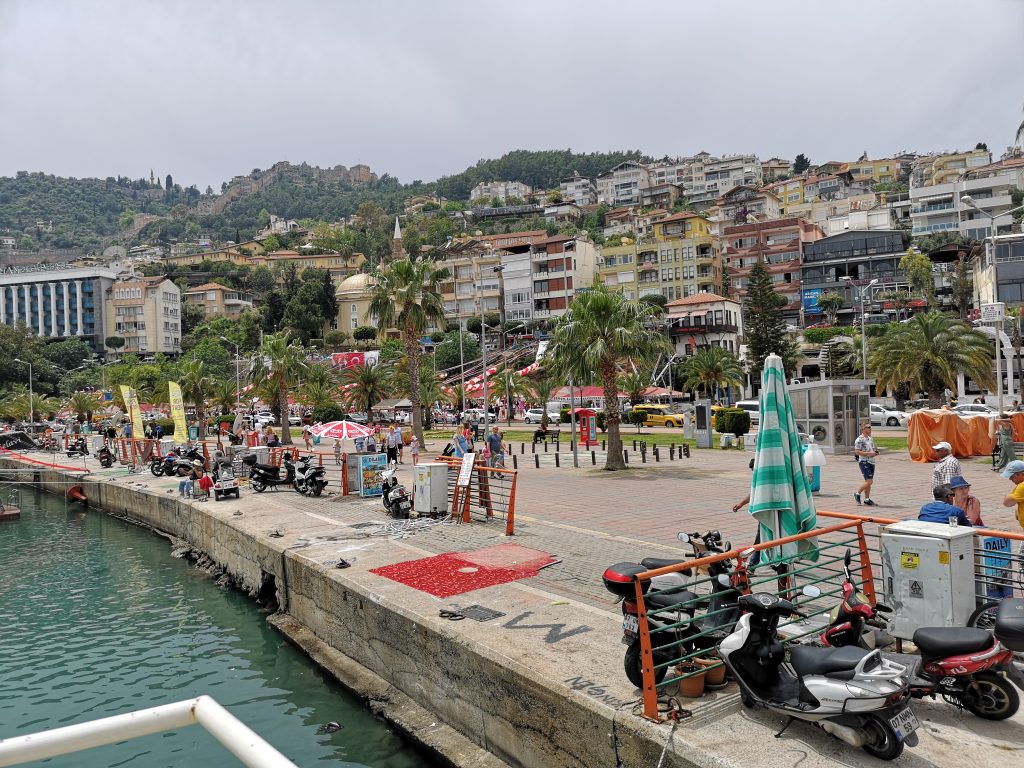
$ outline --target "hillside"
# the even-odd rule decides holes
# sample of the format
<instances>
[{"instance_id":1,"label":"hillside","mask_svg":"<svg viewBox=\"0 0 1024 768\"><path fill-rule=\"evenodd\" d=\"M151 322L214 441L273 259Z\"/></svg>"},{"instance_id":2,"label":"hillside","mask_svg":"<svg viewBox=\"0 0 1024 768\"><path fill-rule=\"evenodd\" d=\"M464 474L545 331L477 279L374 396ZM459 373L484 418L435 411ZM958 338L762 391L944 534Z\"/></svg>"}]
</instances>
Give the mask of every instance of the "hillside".
<instances>
[{"instance_id":1,"label":"hillside","mask_svg":"<svg viewBox=\"0 0 1024 768\"><path fill-rule=\"evenodd\" d=\"M563 150L538 151L515 150L497 159L483 160L460 173L427 183L403 184L388 174L378 177L363 166L324 169L304 164L279 163L264 171L257 170L224 184L220 195L173 183L173 179L129 179L121 176L104 179L76 179L21 171L14 177L0 177L0 231L8 231L19 239L19 248L79 248L94 252L115 241L128 245L151 240L169 242L206 233L218 241L250 238L260 227L267 212L295 219L334 221L354 213L362 203L373 202L390 214L401 212L404 199L415 195L439 194L451 200L467 200L473 186L481 181L518 180L537 188L549 188L575 171L592 177L625 160L649 160L637 150L584 154Z\"/></svg>"}]
</instances>

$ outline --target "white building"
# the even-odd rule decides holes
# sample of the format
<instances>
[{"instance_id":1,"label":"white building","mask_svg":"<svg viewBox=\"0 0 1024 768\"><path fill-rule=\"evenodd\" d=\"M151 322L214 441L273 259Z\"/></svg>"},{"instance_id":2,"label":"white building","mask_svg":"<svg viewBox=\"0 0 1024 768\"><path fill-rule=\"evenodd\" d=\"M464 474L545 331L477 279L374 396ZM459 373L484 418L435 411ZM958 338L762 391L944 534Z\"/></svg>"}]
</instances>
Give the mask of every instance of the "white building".
<instances>
[{"instance_id":1,"label":"white building","mask_svg":"<svg viewBox=\"0 0 1024 768\"><path fill-rule=\"evenodd\" d=\"M910 191L912 228L912 235L923 236L946 230L957 231L971 239L980 240L991 235L991 215L999 231L1006 231L1013 223L1013 215L1005 215L1013 206L1011 195L1012 189L1024 187L1024 158L1006 160L967 171L954 180L946 183L912 187ZM969 196L984 214L963 202L964 196Z\"/></svg>"},{"instance_id":2,"label":"white building","mask_svg":"<svg viewBox=\"0 0 1024 768\"><path fill-rule=\"evenodd\" d=\"M53 338L80 337L98 353L102 353L106 331L104 309L104 293L117 279L120 265L112 264L108 267L61 267L55 264L18 267L6 267L0 275L0 323L13 326L22 321L35 335Z\"/></svg>"},{"instance_id":3,"label":"white building","mask_svg":"<svg viewBox=\"0 0 1024 768\"><path fill-rule=\"evenodd\" d=\"M696 204L709 204L733 188L743 185L758 188L763 185L763 173L761 164L756 155L750 154L731 155L720 158L711 156L706 153L698 153L689 165L681 181L687 199Z\"/></svg>"},{"instance_id":4,"label":"white building","mask_svg":"<svg viewBox=\"0 0 1024 768\"><path fill-rule=\"evenodd\" d=\"M474 200L481 198L491 199L496 198L503 204L510 198L524 199L533 192L529 185L516 181L493 181L484 183L480 183L472 188L469 199Z\"/></svg>"},{"instance_id":5,"label":"white building","mask_svg":"<svg viewBox=\"0 0 1024 768\"><path fill-rule=\"evenodd\" d=\"M651 186L651 175L648 167L640 163L632 161L626 161L603 173L598 176L596 182L598 201L613 207L635 205L641 205L641 192Z\"/></svg>"},{"instance_id":6,"label":"white building","mask_svg":"<svg viewBox=\"0 0 1024 768\"><path fill-rule=\"evenodd\" d=\"M577 173L572 176L561 180L559 184L559 189L563 199L579 206L593 205L597 203L597 189L594 181Z\"/></svg>"},{"instance_id":7,"label":"white building","mask_svg":"<svg viewBox=\"0 0 1024 768\"><path fill-rule=\"evenodd\" d=\"M828 216L824 228L826 237L850 230L891 230L897 228L896 214L893 209L887 206L881 206L865 210L850 210L842 214Z\"/></svg>"},{"instance_id":8,"label":"white building","mask_svg":"<svg viewBox=\"0 0 1024 768\"><path fill-rule=\"evenodd\" d=\"M124 339L125 345L118 352L142 355L160 353L175 355L181 352L181 291L174 281L165 276L145 277L123 276L107 288L104 294L107 334Z\"/></svg>"},{"instance_id":9,"label":"white building","mask_svg":"<svg viewBox=\"0 0 1024 768\"><path fill-rule=\"evenodd\" d=\"M735 300L715 294L703 292L668 302L666 309L670 334L677 355L688 356L701 349L720 347L739 356L740 342L743 332L741 304Z\"/></svg>"}]
</instances>

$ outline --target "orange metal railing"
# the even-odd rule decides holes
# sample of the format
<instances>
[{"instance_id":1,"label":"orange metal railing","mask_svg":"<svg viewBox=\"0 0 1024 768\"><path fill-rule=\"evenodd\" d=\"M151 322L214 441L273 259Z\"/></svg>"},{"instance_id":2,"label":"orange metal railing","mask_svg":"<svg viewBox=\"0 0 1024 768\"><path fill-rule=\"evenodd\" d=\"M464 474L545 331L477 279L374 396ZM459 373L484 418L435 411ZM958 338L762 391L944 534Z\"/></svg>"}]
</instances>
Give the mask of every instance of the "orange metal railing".
<instances>
[{"instance_id":1,"label":"orange metal railing","mask_svg":"<svg viewBox=\"0 0 1024 768\"><path fill-rule=\"evenodd\" d=\"M487 519L503 516L505 523L505 536L514 536L516 490L519 471L503 468L489 467L478 457L473 469L470 485L466 488L461 488L456 484L457 472L463 460L448 456L438 456L436 461L446 464L456 472L449 472L449 503L453 517L458 521L467 523L471 521L471 509L475 498L477 508L482 509Z\"/></svg>"}]
</instances>

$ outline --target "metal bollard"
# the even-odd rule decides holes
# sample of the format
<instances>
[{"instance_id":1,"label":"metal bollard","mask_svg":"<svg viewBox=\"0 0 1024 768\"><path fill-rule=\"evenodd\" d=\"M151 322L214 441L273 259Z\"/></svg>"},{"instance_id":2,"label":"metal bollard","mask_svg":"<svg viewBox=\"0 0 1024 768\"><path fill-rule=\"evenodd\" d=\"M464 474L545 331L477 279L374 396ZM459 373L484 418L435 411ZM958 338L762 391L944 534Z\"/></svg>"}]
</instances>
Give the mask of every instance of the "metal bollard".
<instances>
[{"instance_id":1,"label":"metal bollard","mask_svg":"<svg viewBox=\"0 0 1024 768\"><path fill-rule=\"evenodd\" d=\"M642 463L646 463L647 459L647 455L645 450L640 452Z\"/></svg>"},{"instance_id":2,"label":"metal bollard","mask_svg":"<svg viewBox=\"0 0 1024 768\"><path fill-rule=\"evenodd\" d=\"M592 465L596 467L596 455L595 451L591 450Z\"/></svg>"},{"instance_id":3,"label":"metal bollard","mask_svg":"<svg viewBox=\"0 0 1024 768\"><path fill-rule=\"evenodd\" d=\"M544 452L547 453L548 451L548 445L547 440L545 440L544 445Z\"/></svg>"},{"instance_id":4,"label":"metal bollard","mask_svg":"<svg viewBox=\"0 0 1024 768\"><path fill-rule=\"evenodd\" d=\"M533 442L531 448L532 453L536 454L536 442Z\"/></svg>"},{"instance_id":5,"label":"metal bollard","mask_svg":"<svg viewBox=\"0 0 1024 768\"><path fill-rule=\"evenodd\" d=\"M602 451L606 450L606 440L604 439L602 439L601 444Z\"/></svg>"},{"instance_id":6,"label":"metal bollard","mask_svg":"<svg viewBox=\"0 0 1024 768\"><path fill-rule=\"evenodd\" d=\"M653 455L656 462L660 462L660 455L659 451L658 446L654 446L653 451Z\"/></svg>"},{"instance_id":7,"label":"metal bollard","mask_svg":"<svg viewBox=\"0 0 1024 768\"><path fill-rule=\"evenodd\" d=\"M539 454L534 453L535 465L535 467L539 469L540 464L539 463Z\"/></svg>"},{"instance_id":8,"label":"metal bollard","mask_svg":"<svg viewBox=\"0 0 1024 768\"><path fill-rule=\"evenodd\" d=\"M513 469L518 469L518 465L517 456L512 451Z\"/></svg>"},{"instance_id":9,"label":"metal bollard","mask_svg":"<svg viewBox=\"0 0 1024 768\"><path fill-rule=\"evenodd\" d=\"M554 455L556 468L561 466L560 465L560 455L557 451Z\"/></svg>"},{"instance_id":10,"label":"metal bollard","mask_svg":"<svg viewBox=\"0 0 1024 768\"><path fill-rule=\"evenodd\" d=\"M670 445L670 450L669 459L670 461L674 459L675 457L675 449L674 445Z\"/></svg>"},{"instance_id":11,"label":"metal bollard","mask_svg":"<svg viewBox=\"0 0 1024 768\"><path fill-rule=\"evenodd\" d=\"M637 442L634 438L633 443L633 450L636 451L637 449Z\"/></svg>"},{"instance_id":12,"label":"metal bollard","mask_svg":"<svg viewBox=\"0 0 1024 768\"><path fill-rule=\"evenodd\" d=\"M525 444L523 443L521 443L521 454L524 454L525 452Z\"/></svg>"},{"instance_id":13,"label":"metal bollard","mask_svg":"<svg viewBox=\"0 0 1024 768\"><path fill-rule=\"evenodd\" d=\"M628 451L627 449L623 449L623 453L624 463L628 465L629 461L629 456Z\"/></svg>"},{"instance_id":14,"label":"metal bollard","mask_svg":"<svg viewBox=\"0 0 1024 768\"><path fill-rule=\"evenodd\" d=\"M689 444L684 444L683 447L683 453L686 458L690 458L690 448Z\"/></svg>"}]
</instances>

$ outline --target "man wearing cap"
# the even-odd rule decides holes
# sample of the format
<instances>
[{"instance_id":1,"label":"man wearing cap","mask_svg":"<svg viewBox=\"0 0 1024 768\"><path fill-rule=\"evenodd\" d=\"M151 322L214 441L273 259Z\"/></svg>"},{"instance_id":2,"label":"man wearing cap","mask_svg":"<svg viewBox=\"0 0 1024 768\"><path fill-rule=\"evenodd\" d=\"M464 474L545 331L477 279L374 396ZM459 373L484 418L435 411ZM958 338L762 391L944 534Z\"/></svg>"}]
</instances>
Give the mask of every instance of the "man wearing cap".
<instances>
[{"instance_id":1,"label":"man wearing cap","mask_svg":"<svg viewBox=\"0 0 1024 768\"><path fill-rule=\"evenodd\" d=\"M951 519L955 518L958 524L970 527L971 523L961 509L953 504L954 493L949 484L942 484L932 489L934 500L922 506L918 516L919 521L948 524Z\"/></svg>"},{"instance_id":2,"label":"man wearing cap","mask_svg":"<svg viewBox=\"0 0 1024 768\"><path fill-rule=\"evenodd\" d=\"M949 442L942 441L932 446L933 450L939 453L940 460L933 470L932 481L933 490L939 486L951 483L952 479L957 476L962 476L962 471L960 463L952 453L952 448Z\"/></svg>"}]
</instances>

